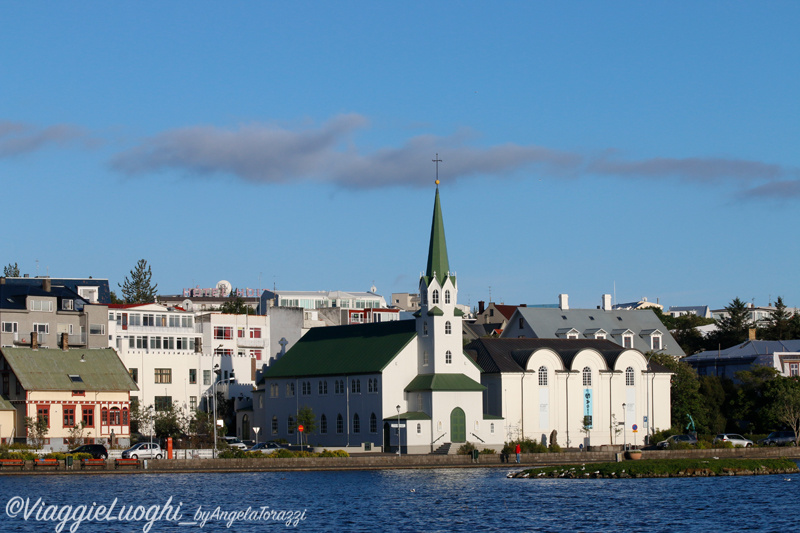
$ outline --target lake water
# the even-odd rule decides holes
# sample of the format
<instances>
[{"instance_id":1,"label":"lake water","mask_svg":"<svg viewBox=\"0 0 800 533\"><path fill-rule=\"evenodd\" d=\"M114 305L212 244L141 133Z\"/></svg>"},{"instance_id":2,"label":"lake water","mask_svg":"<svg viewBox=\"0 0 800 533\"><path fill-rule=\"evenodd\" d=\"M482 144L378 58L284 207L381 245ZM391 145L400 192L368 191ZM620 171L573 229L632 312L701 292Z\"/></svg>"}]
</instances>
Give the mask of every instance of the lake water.
<instances>
[{"instance_id":1,"label":"lake water","mask_svg":"<svg viewBox=\"0 0 800 533\"><path fill-rule=\"evenodd\" d=\"M796 531L796 515L800 498L800 474L785 482L785 476L750 476L715 478L616 480L540 480L506 479L507 469L488 468L482 469L456 469L224 474L155 474L68 476L0 476L0 529L4 532L34 532L57 531L59 512L66 531L119 532L145 531L147 522L172 496L172 509L151 525L149 532L236 531L279 531L295 529L314 531L576 531L595 532L618 531L674 532L695 531ZM104 519L77 523L65 517L81 515L80 504ZM20 513L11 519L26 498L33 511L26 522ZM228 518L251 507L251 514L225 525ZM202 512L213 512L218 506L226 516L208 517L204 525ZM117 501L110 514L98 513L98 505L110 506ZM39 497L47 504L32 508ZM284 514L268 515L269 510ZM142 519L134 521L137 511Z\"/></svg>"}]
</instances>

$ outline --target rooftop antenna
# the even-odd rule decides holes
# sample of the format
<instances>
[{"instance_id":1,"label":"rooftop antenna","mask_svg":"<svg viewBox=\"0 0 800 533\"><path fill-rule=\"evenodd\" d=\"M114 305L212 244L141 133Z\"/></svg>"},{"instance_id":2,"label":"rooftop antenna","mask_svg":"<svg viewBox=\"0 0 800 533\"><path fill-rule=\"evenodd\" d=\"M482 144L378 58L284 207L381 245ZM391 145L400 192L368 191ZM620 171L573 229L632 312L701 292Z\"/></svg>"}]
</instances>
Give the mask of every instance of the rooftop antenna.
<instances>
[{"instance_id":1,"label":"rooftop antenna","mask_svg":"<svg viewBox=\"0 0 800 533\"><path fill-rule=\"evenodd\" d=\"M489 288L489 301L491 304L492 300L491 291L491 286L487 287Z\"/></svg>"}]
</instances>

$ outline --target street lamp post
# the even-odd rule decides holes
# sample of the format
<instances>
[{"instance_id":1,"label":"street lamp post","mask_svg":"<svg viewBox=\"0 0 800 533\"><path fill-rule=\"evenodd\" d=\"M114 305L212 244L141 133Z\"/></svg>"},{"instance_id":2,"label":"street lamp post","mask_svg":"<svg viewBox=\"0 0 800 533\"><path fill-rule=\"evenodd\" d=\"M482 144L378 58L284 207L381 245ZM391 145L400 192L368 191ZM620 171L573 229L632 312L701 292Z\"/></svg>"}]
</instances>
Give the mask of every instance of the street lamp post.
<instances>
[{"instance_id":1,"label":"street lamp post","mask_svg":"<svg viewBox=\"0 0 800 533\"><path fill-rule=\"evenodd\" d=\"M623 413L623 450L627 449L626 432L627 428L626 419L627 412L626 414L626 403L622 403Z\"/></svg>"},{"instance_id":2,"label":"street lamp post","mask_svg":"<svg viewBox=\"0 0 800 533\"><path fill-rule=\"evenodd\" d=\"M401 407L402 406L398 405L396 406L397 412L397 427L398 449L398 457L402 456L401 450L400 429L400 411Z\"/></svg>"},{"instance_id":3,"label":"street lamp post","mask_svg":"<svg viewBox=\"0 0 800 533\"><path fill-rule=\"evenodd\" d=\"M214 365L214 361L216 350L212 354L213 375L214 374L212 387L213 399L213 418L214 416L212 427L214 439L214 447L212 456L216 459L217 453L217 402L216 385L221 371L219 365ZM220 344L217 350L221 349L224 345Z\"/></svg>"}]
</instances>

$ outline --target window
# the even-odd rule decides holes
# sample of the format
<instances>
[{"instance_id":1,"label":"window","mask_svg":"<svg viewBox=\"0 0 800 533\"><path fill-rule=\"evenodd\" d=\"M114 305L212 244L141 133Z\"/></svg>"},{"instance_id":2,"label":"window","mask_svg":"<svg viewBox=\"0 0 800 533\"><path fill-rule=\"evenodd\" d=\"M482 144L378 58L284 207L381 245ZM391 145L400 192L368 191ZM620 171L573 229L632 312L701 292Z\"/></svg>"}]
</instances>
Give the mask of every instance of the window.
<instances>
[{"instance_id":1,"label":"window","mask_svg":"<svg viewBox=\"0 0 800 533\"><path fill-rule=\"evenodd\" d=\"M592 376L591 369L588 367L584 367L583 372L582 370L583 382L583 386L587 387L591 387L592 385Z\"/></svg>"},{"instance_id":2,"label":"window","mask_svg":"<svg viewBox=\"0 0 800 533\"><path fill-rule=\"evenodd\" d=\"M291 382L287 382L289 383L286 383L286 397L294 397L295 393L295 384Z\"/></svg>"},{"instance_id":3,"label":"window","mask_svg":"<svg viewBox=\"0 0 800 533\"><path fill-rule=\"evenodd\" d=\"M351 392L355 394L360 394L361 390L360 389L360 381L359 379L355 379L351 381Z\"/></svg>"},{"instance_id":4,"label":"window","mask_svg":"<svg viewBox=\"0 0 800 533\"><path fill-rule=\"evenodd\" d=\"M302 395L306 396L311 394L311 383L309 382L302 382L301 387L301 391Z\"/></svg>"},{"instance_id":5,"label":"window","mask_svg":"<svg viewBox=\"0 0 800 533\"><path fill-rule=\"evenodd\" d=\"M241 327L239 327L237 331L237 337L240 338L244 338L245 336L245 328Z\"/></svg>"},{"instance_id":6,"label":"window","mask_svg":"<svg viewBox=\"0 0 800 533\"><path fill-rule=\"evenodd\" d=\"M279 387L278 383L272 383L270 387L270 397L275 398L279 397Z\"/></svg>"},{"instance_id":7,"label":"window","mask_svg":"<svg viewBox=\"0 0 800 533\"><path fill-rule=\"evenodd\" d=\"M335 394L343 394L346 392L344 380L336 380L335 383Z\"/></svg>"},{"instance_id":8,"label":"window","mask_svg":"<svg viewBox=\"0 0 800 533\"><path fill-rule=\"evenodd\" d=\"M10 376L8 373L4 373L2 377L2 394L5 395L9 395L10 393Z\"/></svg>"},{"instance_id":9,"label":"window","mask_svg":"<svg viewBox=\"0 0 800 533\"><path fill-rule=\"evenodd\" d=\"M29 300L29 309L32 311L39 311L52 312L53 308L52 305L52 301L44 300Z\"/></svg>"},{"instance_id":10,"label":"window","mask_svg":"<svg viewBox=\"0 0 800 533\"><path fill-rule=\"evenodd\" d=\"M122 425L124 426L128 426L129 424L129 411L127 407L122 408Z\"/></svg>"},{"instance_id":11,"label":"window","mask_svg":"<svg viewBox=\"0 0 800 533\"><path fill-rule=\"evenodd\" d=\"M427 322L424 322L423 325L423 336L427 336L428 334L428 326Z\"/></svg>"},{"instance_id":12,"label":"window","mask_svg":"<svg viewBox=\"0 0 800 533\"><path fill-rule=\"evenodd\" d=\"M578 333L574 332L569 332L567 335L567 339L576 340L578 339Z\"/></svg>"},{"instance_id":13,"label":"window","mask_svg":"<svg viewBox=\"0 0 800 533\"><path fill-rule=\"evenodd\" d=\"M171 373L172 369L168 368L157 368L153 370L155 374L154 379L154 383L159 384L172 384Z\"/></svg>"},{"instance_id":14,"label":"window","mask_svg":"<svg viewBox=\"0 0 800 533\"><path fill-rule=\"evenodd\" d=\"M203 385L210 385L211 383L211 370L203 370Z\"/></svg>"},{"instance_id":15,"label":"window","mask_svg":"<svg viewBox=\"0 0 800 533\"><path fill-rule=\"evenodd\" d=\"M435 305L439 303L439 291L436 289L435 288L432 294L432 303Z\"/></svg>"},{"instance_id":16,"label":"window","mask_svg":"<svg viewBox=\"0 0 800 533\"><path fill-rule=\"evenodd\" d=\"M451 303L450 292L449 290L446 290L444 294L445 304L449 304Z\"/></svg>"},{"instance_id":17,"label":"window","mask_svg":"<svg viewBox=\"0 0 800 533\"><path fill-rule=\"evenodd\" d=\"M72 394L73 397L78 396L85 396L85 390L74 390L73 389Z\"/></svg>"},{"instance_id":18,"label":"window","mask_svg":"<svg viewBox=\"0 0 800 533\"><path fill-rule=\"evenodd\" d=\"M169 409L172 405L172 396L155 396L154 401L156 411L164 411Z\"/></svg>"},{"instance_id":19,"label":"window","mask_svg":"<svg viewBox=\"0 0 800 533\"><path fill-rule=\"evenodd\" d=\"M445 334L450 335L452 332L452 328L450 320L445 323Z\"/></svg>"},{"instance_id":20,"label":"window","mask_svg":"<svg viewBox=\"0 0 800 533\"><path fill-rule=\"evenodd\" d=\"M75 427L75 407L70 405L64 405L62 410L63 414L63 427Z\"/></svg>"},{"instance_id":21,"label":"window","mask_svg":"<svg viewBox=\"0 0 800 533\"><path fill-rule=\"evenodd\" d=\"M108 425L108 409L104 407L104 408L101 409L101 423L104 427Z\"/></svg>"},{"instance_id":22,"label":"window","mask_svg":"<svg viewBox=\"0 0 800 533\"><path fill-rule=\"evenodd\" d=\"M69 375L68 375L72 383L83 383L83 381L80 375L75 375L71 374Z\"/></svg>"},{"instance_id":23,"label":"window","mask_svg":"<svg viewBox=\"0 0 800 533\"><path fill-rule=\"evenodd\" d=\"M518 324L519 329L523 329L524 325L524 318L520 317L519 320L519 326Z\"/></svg>"},{"instance_id":24,"label":"window","mask_svg":"<svg viewBox=\"0 0 800 533\"><path fill-rule=\"evenodd\" d=\"M547 386L548 384L548 370L546 366L541 366L538 370L538 376L539 386Z\"/></svg>"},{"instance_id":25,"label":"window","mask_svg":"<svg viewBox=\"0 0 800 533\"><path fill-rule=\"evenodd\" d=\"M661 350L661 336L655 335L651 337L651 349L654 350Z\"/></svg>"},{"instance_id":26,"label":"window","mask_svg":"<svg viewBox=\"0 0 800 533\"><path fill-rule=\"evenodd\" d=\"M232 340L233 336L233 327L214 326L214 339Z\"/></svg>"},{"instance_id":27,"label":"window","mask_svg":"<svg viewBox=\"0 0 800 533\"><path fill-rule=\"evenodd\" d=\"M294 417L290 415L288 418L287 425L287 430L288 434L294 434L295 430L295 422Z\"/></svg>"},{"instance_id":28,"label":"window","mask_svg":"<svg viewBox=\"0 0 800 533\"><path fill-rule=\"evenodd\" d=\"M277 435L279 429L278 424L278 420L277 416L273 416L272 419L271 430L273 435Z\"/></svg>"},{"instance_id":29,"label":"window","mask_svg":"<svg viewBox=\"0 0 800 533\"><path fill-rule=\"evenodd\" d=\"M37 405L37 418L46 422L49 429L49 405Z\"/></svg>"},{"instance_id":30,"label":"window","mask_svg":"<svg viewBox=\"0 0 800 533\"><path fill-rule=\"evenodd\" d=\"M631 367L627 367L626 372L625 370L626 382L626 386L634 386L635 384L635 378L634 369Z\"/></svg>"},{"instance_id":31,"label":"window","mask_svg":"<svg viewBox=\"0 0 800 533\"><path fill-rule=\"evenodd\" d=\"M18 323L16 322L2 322L2 333L17 333L18 331Z\"/></svg>"},{"instance_id":32,"label":"window","mask_svg":"<svg viewBox=\"0 0 800 533\"><path fill-rule=\"evenodd\" d=\"M33 323L33 331L37 333L37 337L41 340L46 335L49 333L49 324L45 323L46 324L38 323Z\"/></svg>"},{"instance_id":33,"label":"window","mask_svg":"<svg viewBox=\"0 0 800 533\"><path fill-rule=\"evenodd\" d=\"M232 357L233 355L233 349L227 348L218 348L214 350L214 355L216 356L225 357L223 356Z\"/></svg>"},{"instance_id":34,"label":"window","mask_svg":"<svg viewBox=\"0 0 800 533\"><path fill-rule=\"evenodd\" d=\"M249 335L251 339L258 339L262 338L261 335L262 331L261 328L251 328L249 332Z\"/></svg>"},{"instance_id":35,"label":"window","mask_svg":"<svg viewBox=\"0 0 800 533\"><path fill-rule=\"evenodd\" d=\"M452 354L450 350L447 350L445 356L445 363L447 364L451 364L452 362Z\"/></svg>"},{"instance_id":36,"label":"window","mask_svg":"<svg viewBox=\"0 0 800 533\"><path fill-rule=\"evenodd\" d=\"M327 395L328 393L328 386L327 381L321 380L318 384L318 394L321 395Z\"/></svg>"},{"instance_id":37,"label":"window","mask_svg":"<svg viewBox=\"0 0 800 533\"><path fill-rule=\"evenodd\" d=\"M357 434L360 433L360 420L359 416L356 412L353 416L353 433Z\"/></svg>"},{"instance_id":38,"label":"window","mask_svg":"<svg viewBox=\"0 0 800 533\"><path fill-rule=\"evenodd\" d=\"M790 363L790 376L793 377L800 375L800 365L797 363Z\"/></svg>"},{"instance_id":39,"label":"window","mask_svg":"<svg viewBox=\"0 0 800 533\"><path fill-rule=\"evenodd\" d=\"M198 408L198 400L197 396L190 396L189 401L189 409L192 411L196 411Z\"/></svg>"},{"instance_id":40,"label":"window","mask_svg":"<svg viewBox=\"0 0 800 533\"><path fill-rule=\"evenodd\" d=\"M341 414L337 414L337 421L336 430L337 434L342 434L344 431L343 418Z\"/></svg>"},{"instance_id":41,"label":"window","mask_svg":"<svg viewBox=\"0 0 800 533\"><path fill-rule=\"evenodd\" d=\"M84 407L82 410L82 422L85 427L94 427L94 407Z\"/></svg>"},{"instance_id":42,"label":"window","mask_svg":"<svg viewBox=\"0 0 800 533\"><path fill-rule=\"evenodd\" d=\"M262 358L262 350L258 349L259 350L250 350L250 356L251 358L255 358L257 360L261 360Z\"/></svg>"},{"instance_id":43,"label":"window","mask_svg":"<svg viewBox=\"0 0 800 533\"><path fill-rule=\"evenodd\" d=\"M320 432L323 434L327 434L327 417L323 414L320 419Z\"/></svg>"},{"instance_id":44,"label":"window","mask_svg":"<svg viewBox=\"0 0 800 533\"><path fill-rule=\"evenodd\" d=\"M142 316L143 326L155 326L155 315L153 314L143 314Z\"/></svg>"},{"instance_id":45,"label":"window","mask_svg":"<svg viewBox=\"0 0 800 533\"><path fill-rule=\"evenodd\" d=\"M89 331L90 335L104 335L105 333L105 324L90 324L90 326Z\"/></svg>"},{"instance_id":46,"label":"window","mask_svg":"<svg viewBox=\"0 0 800 533\"><path fill-rule=\"evenodd\" d=\"M623 347L629 349L633 348L632 343L633 345L633 339L631 335L624 335L623 338Z\"/></svg>"},{"instance_id":47,"label":"window","mask_svg":"<svg viewBox=\"0 0 800 533\"><path fill-rule=\"evenodd\" d=\"M189 383L192 384L196 384L197 382L197 370L195 369L189 369Z\"/></svg>"},{"instance_id":48,"label":"window","mask_svg":"<svg viewBox=\"0 0 800 533\"><path fill-rule=\"evenodd\" d=\"M423 366L428 366L429 362L429 355L427 351L424 351L423 354Z\"/></svg>"},{"instance_id":49,"label":"window","mask_svg":"<svg viewBox=\"0 0 800 533\"><path fill-rule=\"evenodd\" d=\"M370 433L377 433L377 418L375 413L370 414L370 427L369 429Z\"/></svg>"},{"instance_id":50,"label":"window","mask_svg":"<svg viewBox=\"0 0 800 533\"><path fill-rule=\"evenodd\" d=\"M149 338L150 342L150 346L149 344L150 349L161 349L162 346L161 341L161 337L159 336L152 336Z\"/></svg>"}]
</instances>

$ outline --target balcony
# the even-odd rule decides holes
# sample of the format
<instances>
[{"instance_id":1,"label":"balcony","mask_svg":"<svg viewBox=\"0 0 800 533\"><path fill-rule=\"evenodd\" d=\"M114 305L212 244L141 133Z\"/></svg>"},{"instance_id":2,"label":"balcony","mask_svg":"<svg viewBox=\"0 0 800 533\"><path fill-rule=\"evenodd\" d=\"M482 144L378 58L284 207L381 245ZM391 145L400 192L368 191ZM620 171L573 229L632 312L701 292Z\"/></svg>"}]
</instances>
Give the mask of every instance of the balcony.
<instances>
[{"instance_id":1,"label":"balcony","mask_svg":"<svg viewBox=\"0 0 800 533\"><path fill-rule=\"evenodd\" d=\"M237 338L237 346L247 348L265 348L265 339L257 338L259 339L253 338Z\"/></svg>"},{"instance_id":2,"label":"balcony","mask_svg":"<svg viewBox=\"0 0 800 533\"><path fill-rule=\"evenodd\" d=\"M68 340L69 346L83 346L87 345L87 333L79 333L77 334L68 334Z\"/></svg>"}]
</instances>

